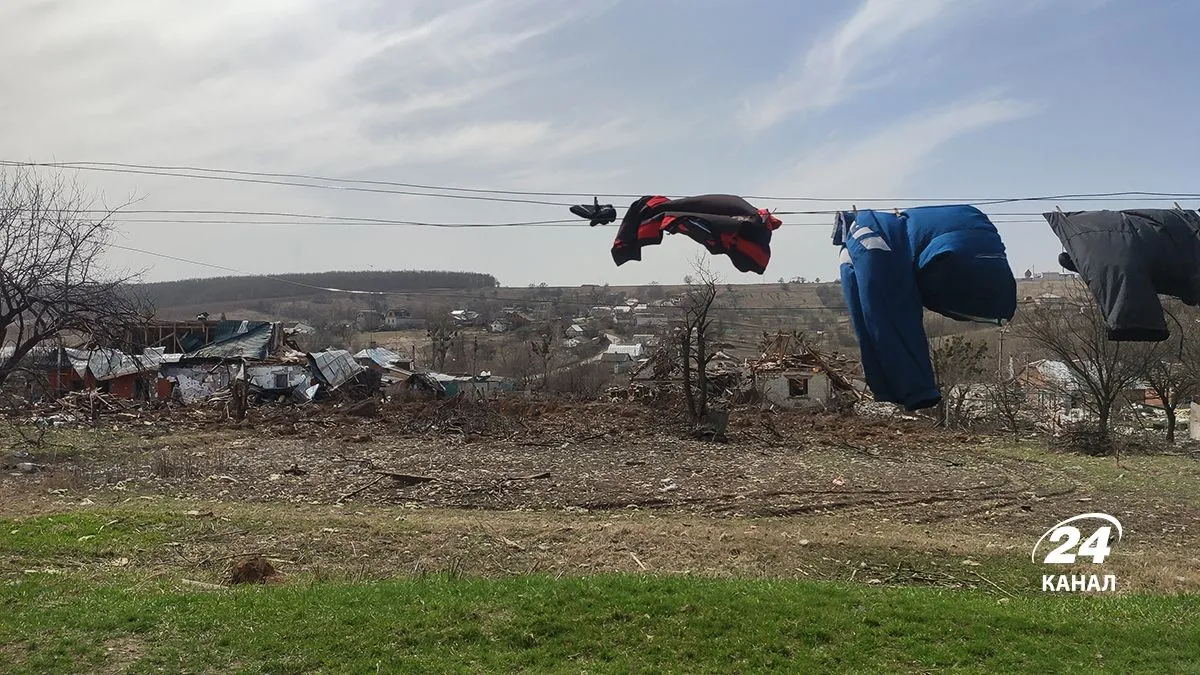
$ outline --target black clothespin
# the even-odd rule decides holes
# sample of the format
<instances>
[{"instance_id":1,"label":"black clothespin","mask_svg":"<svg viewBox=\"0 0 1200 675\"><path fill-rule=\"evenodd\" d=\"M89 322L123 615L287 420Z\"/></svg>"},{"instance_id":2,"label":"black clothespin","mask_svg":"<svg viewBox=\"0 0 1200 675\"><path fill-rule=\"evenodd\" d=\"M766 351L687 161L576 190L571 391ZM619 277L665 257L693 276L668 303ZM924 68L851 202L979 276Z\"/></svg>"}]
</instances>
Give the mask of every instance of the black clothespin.
<instances>
[{"instance_id":1,"label":"black clothespin","mask_svg":"<svg viewBox=\"0 0 1200 675\"><path fill-rule=\"evenodd\" d=\"M1174 203L1173 201L1174 208L1179 211L1183 211L1182 207L1181 207L1177 201L1175 201Z\"/></svg>"},{"instance_id":2,"label":"black clothespin","mask_svg":"<svg viewBox=\"0 0 1200 675\"><path fill-rule=\"evenodd\" d=\"M594 203L592 206L584 205L575 205L570 207L570 211L574 214L578 216L589 220L591 226L610 224L616 220L616 212L614 207L610 204L600 205L598 201L598 197L594 197Z\"/></svg>"},{"instance_id":3,"label":"black clothespin","mask_svg":"<svg viewBox=\"0 0 1200 675\"><path fill-rule=\"evenodd\" d=\"M1061 206L1057 205L1056 204L1055 208L1058 213L1063 213Z\"/></svg>"},{"instance_id":4,"label":"black clothespin","mask_svg":"<svg viewBox=\"0 0 1200 675\"><path fill-rule=\"evenodd\" d=\"M894 214L898 217L901 215L900 210L896 207L894 207Z\"/></svg>"}]
</instances>

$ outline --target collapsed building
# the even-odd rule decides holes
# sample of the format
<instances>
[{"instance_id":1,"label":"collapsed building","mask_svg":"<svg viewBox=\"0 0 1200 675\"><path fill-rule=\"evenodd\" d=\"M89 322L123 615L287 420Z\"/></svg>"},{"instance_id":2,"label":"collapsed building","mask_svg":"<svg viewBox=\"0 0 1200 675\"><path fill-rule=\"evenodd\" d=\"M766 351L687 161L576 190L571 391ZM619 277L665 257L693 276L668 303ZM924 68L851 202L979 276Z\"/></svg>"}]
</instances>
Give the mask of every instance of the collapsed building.
<instances>
[{"instance_id":1,"label":"collapsed building","mask_svg":"<svg viewBox=\"0 0 1200 675\"><path fill-rule=\"evenodd\" d=\"M780 333L773 336L766 336L758 356L740 359L723 349L711 355L705 373L709 395L732 402L747 403L755 401L783 408L834 407L855 402L863 397L866 388L856 362L836 353L824 354L795 334ZM632 388L642 389L683 384L683 371L679 356L665 346L659 346L629 370Z\"/></svg>"},{"instance_id":2,"label":"collapsed building","mask_svg":"<svg viewBox=\"0 0 1200 675\"><path fill-rule=\"evenodd\" d=\"M297 349L280 323L260 321L198 321L190 322L150 322L126 330L121 350L112 346L60 347L41 356L51 396L58 397L73 391L96 390L120 398L140 400L171 400L192 404L228 390L239 377L246 381L249 397L258 401L311 401L328 393L353 389L368 393L378 386L378 380L346 350L329 349L322 352L304 352Z\"/></svg>"}]
</instances>

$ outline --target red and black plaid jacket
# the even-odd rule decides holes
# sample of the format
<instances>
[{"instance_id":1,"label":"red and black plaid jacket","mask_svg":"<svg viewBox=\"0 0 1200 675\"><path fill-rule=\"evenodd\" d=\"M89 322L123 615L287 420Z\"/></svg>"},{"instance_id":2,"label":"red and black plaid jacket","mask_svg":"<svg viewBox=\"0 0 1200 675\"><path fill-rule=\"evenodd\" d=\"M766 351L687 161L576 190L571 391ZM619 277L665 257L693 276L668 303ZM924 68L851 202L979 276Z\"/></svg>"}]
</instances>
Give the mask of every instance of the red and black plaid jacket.
<instances>
[{"instance_id":1,"label":"red and black plaid jacket","mask_svg":"<svg viewBox=\"0 0 1200 675\"><path fill-rule=\"evenodd\" d=\"M641 247L661 244L664 232L684 234L706 247L710 253L728 255L736 268L742 272L764 273L770 258L771 233L783 223L765 209L757 209L742 198L734 195L710 194L671 200L661 196L645 196L634 202L623 217L612 250L613 259L618 266L631 260L641 261Z\"/></svg>"}]
</instances>

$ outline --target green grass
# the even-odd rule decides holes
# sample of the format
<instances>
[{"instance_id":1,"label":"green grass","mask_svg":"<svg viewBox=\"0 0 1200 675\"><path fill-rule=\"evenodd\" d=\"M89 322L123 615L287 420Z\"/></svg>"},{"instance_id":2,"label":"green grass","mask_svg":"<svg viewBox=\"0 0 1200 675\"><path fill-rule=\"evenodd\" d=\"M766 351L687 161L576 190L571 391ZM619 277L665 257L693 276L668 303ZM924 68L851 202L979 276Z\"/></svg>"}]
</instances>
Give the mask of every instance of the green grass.
<instances>
[{"instance_id":1,"label":"green grass","mask_svg":"<svg viewBox=\"0 0 1200 675\"><path fill-rule=\"evenodd\" d=\"M0 519L0 552L7 557L30 561L39 560L48 561L61 556L76 558L104 558L159 548L174 535L184 535L196 527L176 514L154 514L144 513L73 513L24 519Z\"/></svg>"},{"instance_id":2,"label":"green grass","mask_svg":"<svg viewBox=\"0 0 1200 675\"><path fill-rule=\"evenodd\" d=\"M1001 601L979 593L930 589L881 589L809 582L735 581L619 576L556 580L539 576L484 581L431 577L375 584L324 584L260 587L214 592L179 592L164 586L131 590L122 583L84 585L59 577L32 575L0 587L0 670L7 672L83 672L102 668L119 659L134 672L489 672L920 672L951 669L961 672L1200 672L1200 610L1193 599L1153 597L1097 598L1038 596Z\"/></svg>"}]
</instances>

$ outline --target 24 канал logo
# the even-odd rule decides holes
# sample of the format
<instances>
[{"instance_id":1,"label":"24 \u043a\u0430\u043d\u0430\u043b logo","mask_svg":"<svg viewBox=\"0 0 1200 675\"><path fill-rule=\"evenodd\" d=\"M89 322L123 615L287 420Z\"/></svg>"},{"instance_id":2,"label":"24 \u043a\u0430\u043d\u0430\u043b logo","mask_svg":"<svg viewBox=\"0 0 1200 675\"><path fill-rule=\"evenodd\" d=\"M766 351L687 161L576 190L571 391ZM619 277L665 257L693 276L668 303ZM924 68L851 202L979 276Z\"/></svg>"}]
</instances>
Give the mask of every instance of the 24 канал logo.
<instances>
[{"instance_id":1,"label":"24 \u043a\u0430\u043d\u0430\u043b logo","mask_svg":"<svg viewBox=\"0 0 1200 675\"><path fill-rule=\"evenodd\" d=\"M1112 551L1112 536L1115 527L1117 544L1123 537L1123 528L1118 519L1111 515L1103 513L1085 513L1068 518L1054 525L1041 536L1035 545L1031 554L1031 560L1037 564L1039 549L1045 541L1042 562L1046 564L1072 564L1090 559L1091 564L1102 564ZM1116 575L1057 575L1042 575L1042 591L1111 591L1116 589ZM1100 523L1094 530L1086 529L1081 531L1079 525Z\"/></svg>"}]
</instances>

